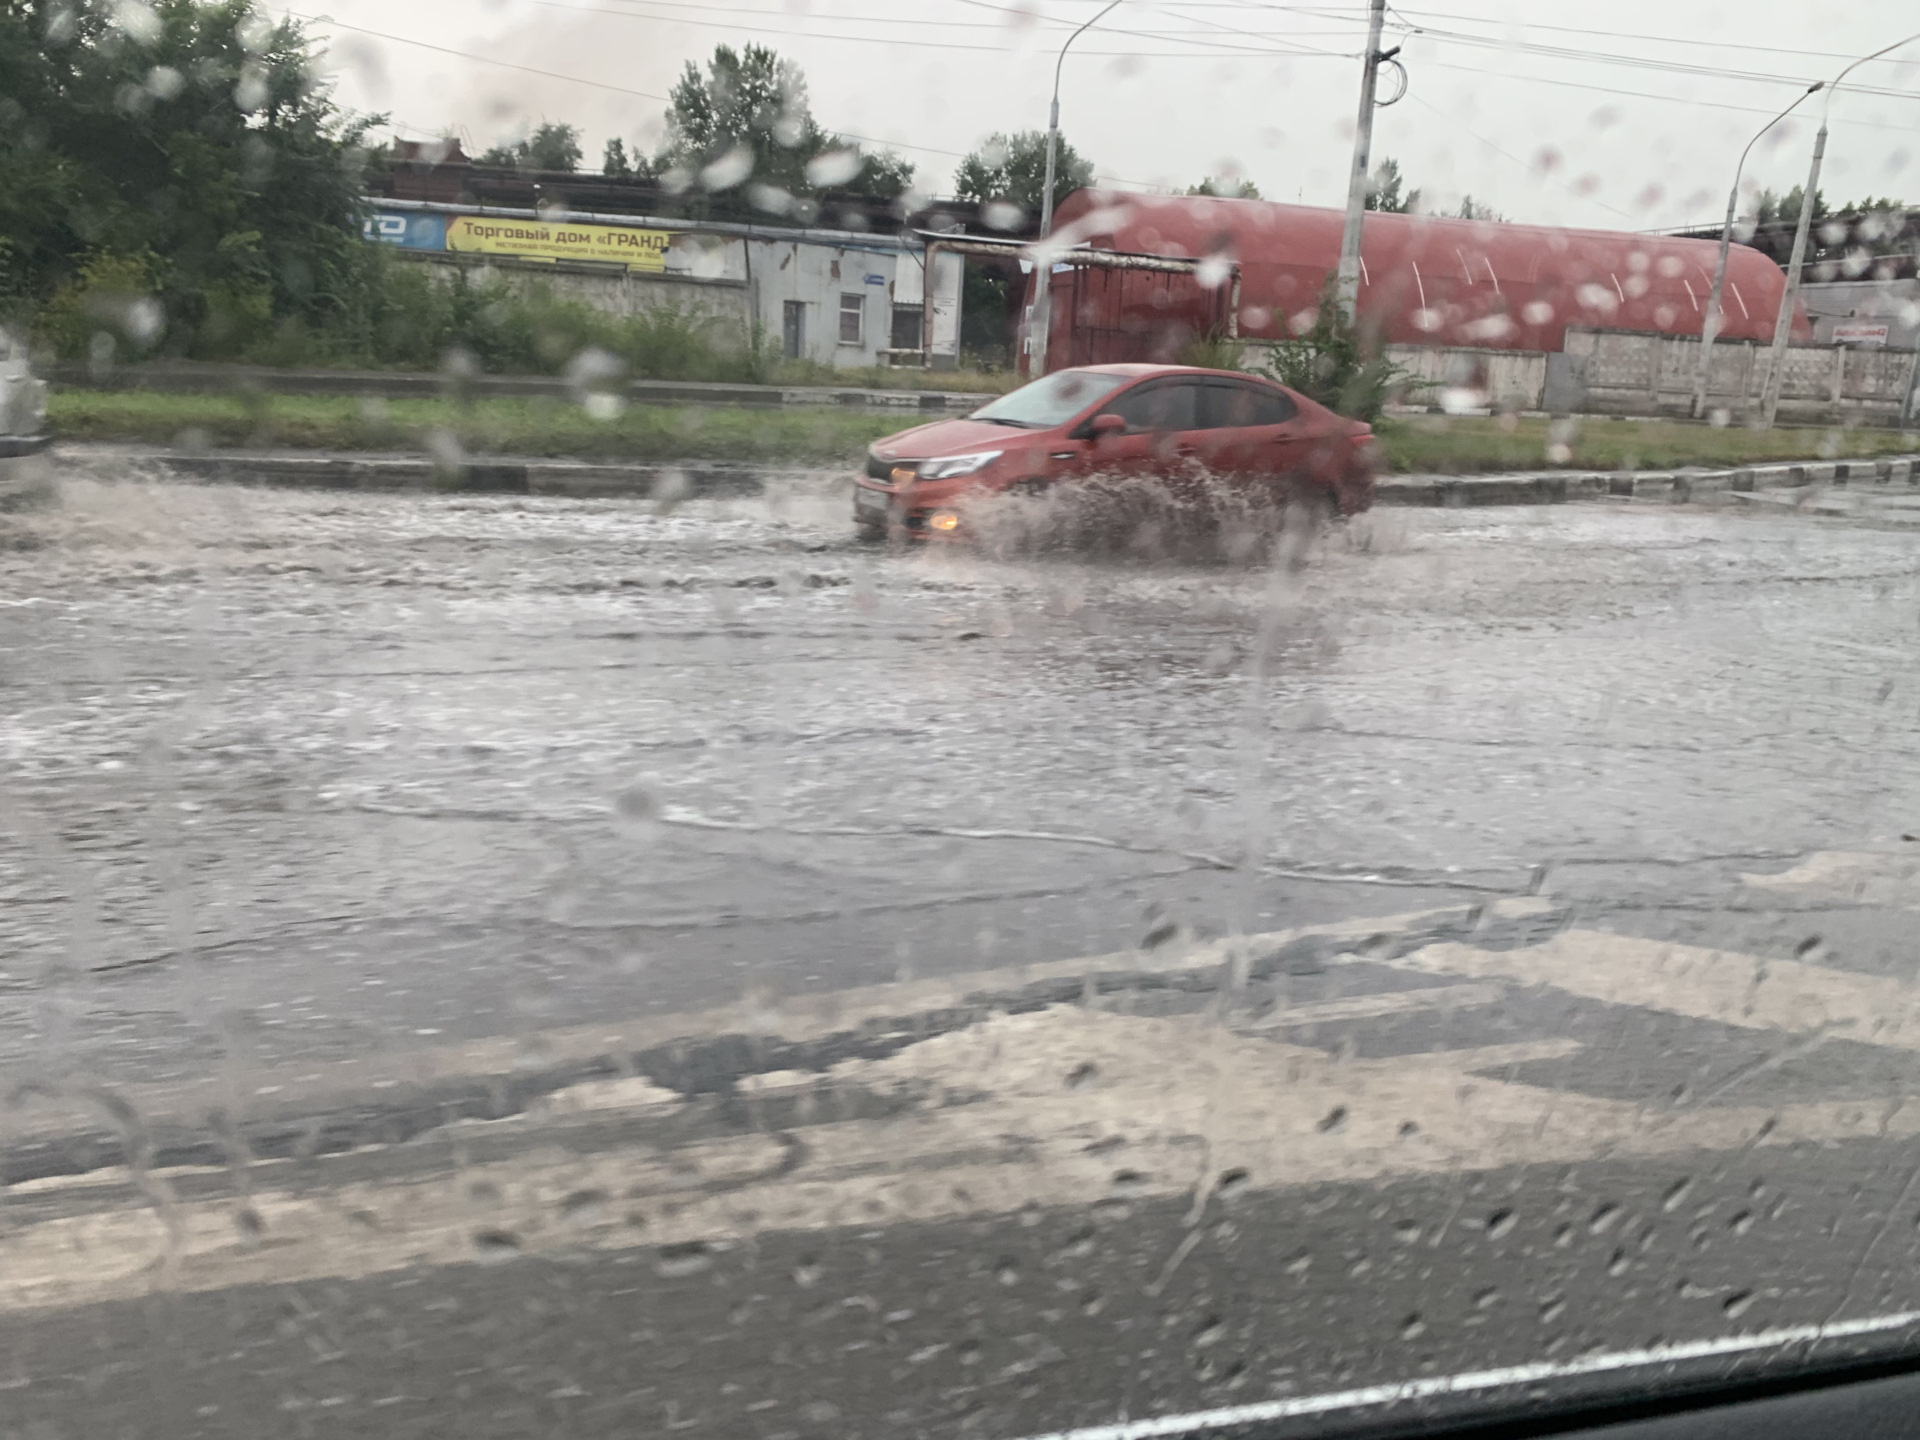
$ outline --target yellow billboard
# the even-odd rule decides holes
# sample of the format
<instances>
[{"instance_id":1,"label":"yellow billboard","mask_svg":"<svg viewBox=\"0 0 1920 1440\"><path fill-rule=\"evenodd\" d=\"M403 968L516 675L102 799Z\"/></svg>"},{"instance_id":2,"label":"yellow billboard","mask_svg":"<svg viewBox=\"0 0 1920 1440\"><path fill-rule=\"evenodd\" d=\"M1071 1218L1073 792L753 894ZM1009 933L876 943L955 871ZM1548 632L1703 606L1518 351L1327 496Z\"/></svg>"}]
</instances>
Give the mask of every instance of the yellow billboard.
<instances>
[{"instance_id":1,"label":"yellow billboard","mask_svg":"<svg viewBox=\"0 0 1920 1440\"><path fill-rule=\"evenodd\" d=\"M673 232L606 225L457 216L447 222L445 246L450 251L510 256L531 261L586 260L624 264L629 270L663 271Z\"/></svg>"}]
</instances>

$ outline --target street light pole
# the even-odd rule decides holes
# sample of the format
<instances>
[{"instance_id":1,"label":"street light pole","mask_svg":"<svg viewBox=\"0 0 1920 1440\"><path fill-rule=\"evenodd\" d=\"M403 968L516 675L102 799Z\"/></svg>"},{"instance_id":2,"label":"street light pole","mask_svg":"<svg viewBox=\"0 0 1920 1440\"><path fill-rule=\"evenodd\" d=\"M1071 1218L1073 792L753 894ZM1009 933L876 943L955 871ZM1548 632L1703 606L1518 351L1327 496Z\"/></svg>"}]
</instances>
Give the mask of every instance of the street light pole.
<instances>
[{"instance_id":1,"label":"street light pole","mask_svg":"<svg viewBox=\"0 0 1920 1440\"><path fill-rule=\"evenodd\" d=\"M1028 337L1030 354L1029 373L1045 374L1051 310L1051 265L1044 243L1052 233L1053 197L1059 129L1059 92L1062 69L1068 49L1079 36L1119 5L1123 0L1110 0L1109 4L1076 29L1063 44L1057 57L1046 146L1039 238L1042 244L1036 260L1035 299L1029 318Z\"/></svg>"},{"instance_id":2,"label":"street light pole","mask_svg":"<svg viewBox=\"0 0 1920 1440\"><path fill-rule=\"evenodd\" d=\"M1827 86L1808 179L1804 189L1780 310L1777 318L1763 403L1764 426L1771 429L1776 421L1783 380L1783 369L1811 221L1813 204L1828 134L1827 120L1833 96L1846 76L1858 66L1920 39L1920 31L1850 63Z\"/></svg>"},{"instance_id":3,"label":"street light pole","mask_svg":"<svg viewBox=\"0 0 1920 1440\"><path fill-rule=\"evenodd\" d=\"M1808 96L1826 87L1821 80L1812 85L1750 138L1741 154L1730 189L1725 222L1720 240L1717 263L1703 320L1701 348L1691 413L1697 419L1705 413L1711 348L1719 333L1722 314L1721 305L1740 184L1746 158L1757 141L1796 108Z\"/></svg>"},{"instance_id":4,"label":"street light pole","mask_svg":"<svg viewBox=\"0 0 1920 1440\"><path fill-rule=\"evenodd\" d=\"M1361 237L1370 170L1370 154L1379 67L1383 59L1380 49L1386 0L1371 0L1368 33L1345 218L1336 278L1336 300L1347 320L1355 316L1360 276Z\"/></svg>"}]
</instances>

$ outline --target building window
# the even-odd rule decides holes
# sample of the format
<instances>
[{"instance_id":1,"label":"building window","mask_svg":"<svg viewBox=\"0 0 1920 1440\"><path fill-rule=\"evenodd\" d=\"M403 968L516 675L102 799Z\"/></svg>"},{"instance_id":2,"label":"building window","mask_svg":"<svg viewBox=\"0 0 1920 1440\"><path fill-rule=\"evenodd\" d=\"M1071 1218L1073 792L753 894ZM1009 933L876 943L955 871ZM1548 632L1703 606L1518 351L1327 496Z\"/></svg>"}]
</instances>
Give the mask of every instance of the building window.
<instances>
[{"instance_id":1,"label":"building window","mask_svg":"<svg viewBox=\"0 0 1920 1440\"><path fill-rule=\"evenodd\" d=\"M917 350L922 348L922 334L923 310L921 306L896 304L892 309L891 330L891 348L898 350Z\"/></svg>"},{"instance_id":2,"label":"building window","mask_svg":"<svg viewBox=\"0 0 1920 1440\"><path fill-rule=\"evenodd\" d=\"M864 320L865 294L857 292L843 292L840 297L839 324L839 343L846 345L860 345L864 343Z\"/></svg>"}]
</instances>

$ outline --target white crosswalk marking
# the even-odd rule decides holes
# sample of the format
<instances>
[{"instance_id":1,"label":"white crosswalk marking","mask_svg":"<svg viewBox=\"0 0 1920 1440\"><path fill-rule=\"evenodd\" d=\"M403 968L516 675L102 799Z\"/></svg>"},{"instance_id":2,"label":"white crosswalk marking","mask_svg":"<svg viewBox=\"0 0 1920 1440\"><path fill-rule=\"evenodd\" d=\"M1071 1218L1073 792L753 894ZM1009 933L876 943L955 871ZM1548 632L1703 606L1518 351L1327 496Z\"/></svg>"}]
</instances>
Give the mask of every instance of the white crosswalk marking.
<instances>
[{"instance_id":1,"label":"white crosswalk marking","mask_svg":"<svg viewBox=\"0 0 1920 1440\"><path fill-rule=\"evenodd\" d=\"M1805 963L1586 930L1572 930L1538 946L1511 950L1489 950L1458 944L1430 945L1393 963L1419 972L1549 987L1612 1004L1650 1008L1734 1026L1796 1034L1830 1034L1865 1043L1909 1049L1920 1048L1920 989L1905 979L1856 973Z\"/></svg>"},{"instance_id":2,"label":"white crosswalk marking","mask_svg":"<svg viewBox=\"0 0 1920 1440\"><path fill-rule=\"evenodd\" d=\"M827 1070L769 1073L740 1088L750 1113L782 1116L758 1134L709 1133L663 1151L631 1143L569 1150L570 1127L698 1115L688 1100L645 1079L591 1081L551 1095L537 1112L486 1126L505 1158L427 1177L397 1161L389 1179L369 1178L365 1156L307 1162L295 1187L291 1169L267 1163L251 1171L253 1224L236 1226L236 1199L175 1200L157 1212L112 1197L124 1174L26 1187L83 1211L21 1224L0 1236L0 1310L25 1310L132 1297L157 1286L190 1290L363 1275L475 1259L477 1235L507 1235L524 1252L749 1242L755 1235L1011 1213L1029 1205L1083 1207L1093 1198L1205 1197L1229 1170L1258 1190L1568 1163L1920 1134L1920 1105L1903 1096L1668 1108L1651 1124L1645 1102L1554 1087L1554 1062L1577 1063L1582 1042L1553 1035L1362 1060L1299 1042L1296 1026L1364 1024L1412 1015L1496 1008L1520 987L1548 987L1586 999L1789 1036L1842 1036L1896 1049L1920 1048L1920 995L1901 979L1578 929L1516 950L1433 943L1384 963L1456 983L1296 1003L1250 1020L1223 1002L1177 1014L1128 1014L1125 1000L996 1013ZM951 983L914 981L843 994L827 1002L703 1017L711 1032L823 1037L956 999ZM1010 985L1130 967L1153 972L1222 968L1284 937L1264 936L1154 954L1051 962L994 977ZM1336 946L1433 920L1430 915L1319 931ZM867 1118L838 1119L847 1094L880 1097ZM1497 920L1538 914L1542 901L1491 908Z\"/></svg>"}]
</instances>

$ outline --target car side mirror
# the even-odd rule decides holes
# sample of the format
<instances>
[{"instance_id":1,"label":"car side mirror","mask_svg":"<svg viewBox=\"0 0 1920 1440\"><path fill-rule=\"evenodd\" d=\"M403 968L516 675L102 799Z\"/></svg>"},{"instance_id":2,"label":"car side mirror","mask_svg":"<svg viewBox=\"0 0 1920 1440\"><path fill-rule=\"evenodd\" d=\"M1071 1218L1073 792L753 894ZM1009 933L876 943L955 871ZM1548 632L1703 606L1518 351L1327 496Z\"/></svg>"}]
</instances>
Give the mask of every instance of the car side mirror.
<instances>
[{"instance_id":1,"label":"car side mirror","mask_svg":"<svg viewBox=\"0 0 1920 1440\"><path fill-rule=\"evenodd\" d=\"M1103 413L1093 418L1088 427L1090 437L1096 442L1123 434L1127 428L1127 421L1120 415L1112 413Z\"/></svg>"}]
</instances>

